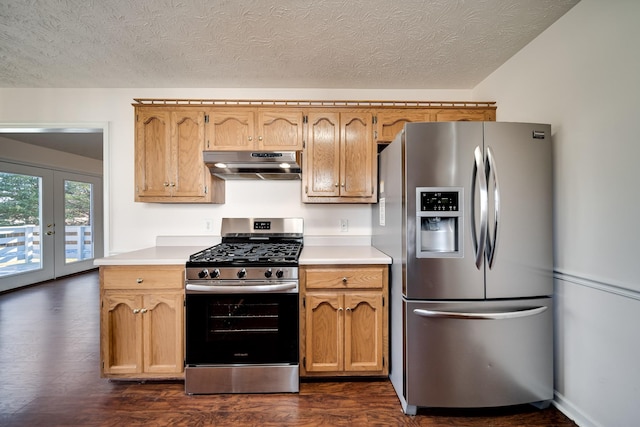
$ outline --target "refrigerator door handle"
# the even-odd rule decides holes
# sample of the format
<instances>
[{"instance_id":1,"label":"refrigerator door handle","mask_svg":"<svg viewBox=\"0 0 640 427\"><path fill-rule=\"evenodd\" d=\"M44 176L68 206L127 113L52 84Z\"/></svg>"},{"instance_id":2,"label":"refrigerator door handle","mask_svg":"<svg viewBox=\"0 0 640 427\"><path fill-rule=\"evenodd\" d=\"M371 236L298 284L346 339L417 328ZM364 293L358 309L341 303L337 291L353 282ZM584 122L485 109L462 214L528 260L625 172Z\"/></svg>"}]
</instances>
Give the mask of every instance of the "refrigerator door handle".
<instances>
[{"instance_id":1,"label":"refrigerator door handle","mask_svg":"<svg viewBox=\"0 0 640 427\"><path fill-rule=\"evenodd\" d=\"M482 269L483 257L485 249L487 230L488 202L487 184L481 147L476 146L474 153L474 162L472 176L470 202L471 214L469 215L470 219L471 234L472 242L475 254L475 262L477 269ZM479 236L477 235L476 224L476 198L475 193L476 181L479 189L480 201L480 232Z\"/></svg>"},{"instance_id":2,"label":"refrigerator door handle","mask_svg":"<svg viewBox=\"0 0 640 427\"><path fill-rule=\"evenodd\" d=\"M500 221L500 195L495 157L491 147L486 147L486 173L488 184L493 180L494 210L493 234L488 226L487 229L487 247L486 252L489 269L493 267L499 239Z\"/></svg>"},{"instance_id":3,"label":"refrigerator door handle","mask_svg":"<svg viewBox=\"0 0 640 427\"><path fill-rule=\"evenodd\" d=\"M477 313L469 312L455 312L435 310L417 309L412 310L415 314L422 317L433 318L444 318L470 320L494 320L511 319L532 316L539 314L547 310L547 306L542 306L524 310L520 310L505 312L481 312Z\"/></svg>"}]
</instances>

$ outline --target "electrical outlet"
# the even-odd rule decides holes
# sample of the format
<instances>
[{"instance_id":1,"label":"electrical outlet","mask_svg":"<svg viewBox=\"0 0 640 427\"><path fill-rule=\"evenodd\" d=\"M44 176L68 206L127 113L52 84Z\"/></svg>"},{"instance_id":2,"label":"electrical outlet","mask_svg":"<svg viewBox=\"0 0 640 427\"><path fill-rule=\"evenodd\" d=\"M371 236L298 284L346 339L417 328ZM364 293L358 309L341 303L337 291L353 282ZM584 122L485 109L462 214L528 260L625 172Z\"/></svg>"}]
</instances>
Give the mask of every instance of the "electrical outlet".
<instances>
[{"instance_id":1,"label":"electrical outlet","mask_svg":"<svg viewBox=\"0 0 640 427\"><path fill-rule=\"evenodd\" d=\"M206 231L211 231L212 227L212 220L206 219L204 221L204 226Z\"/></svg>"},{"instance_id":2,"label":"electrical outlet","mask_svg":"<svg viewBox=\"0 0 640 427\"><path fill-rule=\"evenodd\" d=\"M343 232L348 232L348 220L346 219L340 219L340 231Z\"/></svg>"}]
</instances>

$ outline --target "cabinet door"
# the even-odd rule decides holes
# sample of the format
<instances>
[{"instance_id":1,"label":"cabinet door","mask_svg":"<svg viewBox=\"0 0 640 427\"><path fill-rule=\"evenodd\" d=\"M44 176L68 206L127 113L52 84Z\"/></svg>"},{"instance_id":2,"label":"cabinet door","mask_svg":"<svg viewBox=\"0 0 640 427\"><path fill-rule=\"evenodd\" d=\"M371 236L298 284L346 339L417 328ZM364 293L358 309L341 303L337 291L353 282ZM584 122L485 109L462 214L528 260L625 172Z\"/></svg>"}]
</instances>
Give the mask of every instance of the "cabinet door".
<instances>
[{"instance_id":1,"label":"cabinet door","mask_svg":"<svg viewBox=\"0 0 640 427\"><path fill-rule=\"evenodd\" d=\"M105 292L103 296L101 312L102 319L101 338L102 369L104 374L132 374L141 373L143 364L142 351L142 319L139 311L142 306L142 300L140 296L133 294L126 294Z\"/></svg>"},{"instance_id":2,"label":"cabinet door","mask_svg":"<svg viewBox=\"0 0 640 427\"><path fill-rule=\"evenodd\" d=\"M305 178L305 195L310 196L337 196L341 193L339 189L340 175L340 113L328 112L310 112L308 116L308 127L307 145L303 159L305 163L303 171Z\"/></svg>"},{"instance_id":3,"label":"cabinet door","mask_svg":"<svg viewBox=\"0 0 640 427\"><path fill-rule=\"evenodd\" d=\"M170 192L169 182L171 155L171 146L170 142L171 136L170 114L168 110L152 109L141 109L136 112L135 166L136 200L143 201L145 197L162 197L169 196Z\"/></svg>"},{"instance_id":4,"label":"cabinet door","mask_svg":"<svg viewBox=\"0 0 640 427\"><path fill-rule=\"evenodd\" d=\"M434 121L442 122L445 121L480 121L491 120L491 115L489 111L478 110L462 109L445 109L443 110L435 110L433 114L434 118Z\"/></svg>"},{"instance_id":5,"label":"cabinet door","mask_svg":"<svg viewBox=\"0 0 640 427\"><path fill-rule=\"evenodd\" d=\"M348 197L369 197L373 195L374 158L375 150L372 139L372 113L341 113L341 132L340 195Z\"/></svg>"},{"instance_id":6,"label":"cabinet door","mask_svg":"<svg viewBox=\"0 0 640 427\"><path fill-rule=\"evenodd\" d=\"M209 113L209 119L206 132L207 146L207 150L226 150L230 151L241 150L253 150L256 146L256 142L254 137L255 125L255 111L239 109L237 110L211 110Z\"/></svg>"},{"instance_id":7,"label":"cabinet door","mask_svg":"<svg viewBox=\"0 0 640 427\"><path fill-rule=\"evenodd\" d=\"M144 371L150 373L181 373L183 369L183 297L181 292L144 295L143 302L144 360Z\"/></svg>"},{"instance_id":8,"label":"cabinet door","mask_svg":"<svg viewBox=\"0 0 640 427\"><path fill-rule=\"evenodd\" d=\"M306 328L305 342L306 346L306 360L305 367L307 372L342 371L344 366L344 319L343 296L332 293L314 293L306 293L306 314L305 318Z\"/></svg>"},{"instance_id":9,"label":"cabinet door","mask_svg":"<svg viewBox=\"0 0 640 427\"><path fill-rule=\"evenodd\" d=\"M172 130L171 134L172 146L172 161L173 167L170 183L173 197L205 197L205 180L210 175L206 169L201 155L204 148L204 111L179 111L171 112Z\"/></svg>"},{"instance_id":10,"label":"cabinet door","mask_svg":"<svg viewBox=\"0 0 640 427\"><path fill-rule=\"evenodd\" d=\"M376 125L375 138L377 142L391 142L403 128L405 123L430 121L430 114L422 110L408 110L381 110L376 113Z\"/></svg>"},{"instance_id":11,"label":"cabinet door","mask_svg":"<svg viewBox=\"0 0 640 427\"><path fill-rule=\"evenodd\" d=\"M378 292L349 292L344 295L345 301L345 371L381 371L383 367L383 345L382 341L383 335L383 312L382 295Z\"/></svg>"},{"instance_id":12,"label":"cabinet door","mask_svg":"<svg viewBox=\"0 0 640 427\"><path fill-rule=\"evenodd\" d=\"M303 149L303 115L302 111L290 110L261 110L258 111L258 125L257 129L259 148L267 151L290 150L297 151Z\"/></svg>"}]
</instances>

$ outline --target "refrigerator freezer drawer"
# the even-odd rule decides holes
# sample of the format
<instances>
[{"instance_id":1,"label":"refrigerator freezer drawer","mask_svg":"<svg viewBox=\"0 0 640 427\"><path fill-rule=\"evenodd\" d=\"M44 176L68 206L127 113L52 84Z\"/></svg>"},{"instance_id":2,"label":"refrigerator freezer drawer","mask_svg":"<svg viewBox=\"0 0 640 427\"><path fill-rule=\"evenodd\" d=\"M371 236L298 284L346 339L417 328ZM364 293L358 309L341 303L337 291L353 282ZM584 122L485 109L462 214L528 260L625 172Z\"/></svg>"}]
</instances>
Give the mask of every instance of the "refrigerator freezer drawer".
<instances>
[{"instance_id":1,"label":"refrigerator freezer drawer","mask_svg":"<svg viewBox=\"0 0 640 427\"><path fill-rule=\"evenodd\" d=\"M551 400L553 396L553 334L552 325L553 311L551 298L466 302L442 302L404 301L404 311L406 326L404 372L404 397L408 406L423 407L494 407Z\"/></svg>"}]
</instances>

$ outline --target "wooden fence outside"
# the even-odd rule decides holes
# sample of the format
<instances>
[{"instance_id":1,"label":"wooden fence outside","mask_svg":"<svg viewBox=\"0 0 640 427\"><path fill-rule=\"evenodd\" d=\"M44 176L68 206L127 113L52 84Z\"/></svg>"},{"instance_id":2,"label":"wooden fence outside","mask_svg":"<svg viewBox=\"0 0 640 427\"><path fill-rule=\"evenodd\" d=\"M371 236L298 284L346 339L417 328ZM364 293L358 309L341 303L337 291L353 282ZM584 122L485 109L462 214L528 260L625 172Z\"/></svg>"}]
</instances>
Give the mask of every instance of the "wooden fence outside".
<instances>
[{"instance_id":1,"label":"wooden fence outside","mask_svg":"<svg viewBox=\"0 0 640 427\"><path fill-rule=\"evenodd\" d=\"M30 263L34 262L39 263L41 258L41 244L40 227L33 225L24 225L26 226L4 227L0 227L0 266L11 263ZM65 226L65 260L78 260L89 259L93 257L93 249L92 226Z\"/></svg>"}]
</instances>

